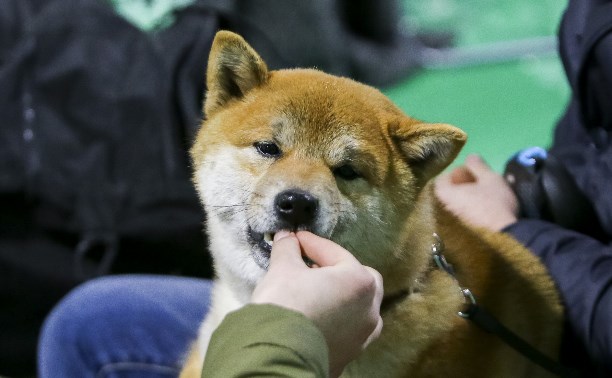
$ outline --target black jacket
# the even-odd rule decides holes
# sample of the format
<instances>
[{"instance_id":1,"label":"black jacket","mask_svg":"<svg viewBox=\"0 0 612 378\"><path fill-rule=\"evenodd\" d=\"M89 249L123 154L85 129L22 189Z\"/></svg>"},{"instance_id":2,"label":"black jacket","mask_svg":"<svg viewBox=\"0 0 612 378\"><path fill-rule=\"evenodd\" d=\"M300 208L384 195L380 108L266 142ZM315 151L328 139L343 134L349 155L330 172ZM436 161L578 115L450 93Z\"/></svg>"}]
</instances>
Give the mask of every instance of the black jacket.
<instances>
[{"instance_id":1,"label":"black jacket","mask_svg":"<svg viewBox=\"0 0 612 378\"><path fill-rule=\"evenodd\" d=\"M592 203L596 211L604 235L597 238L564 229L556 225L539 220L523 219L505 229L540 257L549 270L558 287L565 305L568 325L561 358L568 364L587 366L586 376L612 376L612 247L609 243L612 239L612 31L612 1L593 1L570 1L559 31L561 56L572 90L572 99L563 118L558 123L550 152L568 169L579 187ZM580 351L585 349L589 353L591 362Z\"/></svg>"}]
</instances>

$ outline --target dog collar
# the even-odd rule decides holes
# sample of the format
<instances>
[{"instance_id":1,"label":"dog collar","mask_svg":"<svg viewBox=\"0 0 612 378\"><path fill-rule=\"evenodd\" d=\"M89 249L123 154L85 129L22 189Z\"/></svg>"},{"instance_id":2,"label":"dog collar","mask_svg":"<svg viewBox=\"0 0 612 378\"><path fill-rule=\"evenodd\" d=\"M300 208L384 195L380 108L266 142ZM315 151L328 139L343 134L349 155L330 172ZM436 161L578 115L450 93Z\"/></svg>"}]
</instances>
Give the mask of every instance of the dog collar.
<instances>
[{"instance_id":1,"label":"dog collar","mask_svg":"<svg viewBox=\"0 0 612 378\"><path fill-rule=\"evenodd\" d=\"M447 263L447 262L443 255L444 245L441 238L437 233L433 233L433 241L430 248L435 265L444 270L448 273L454 276L454 272L451 264ZM412 294L420 291L416 288L410 288L408 289L404 289L384 297L381 303L381 312L385 312Z\"/></svg>"},{"instance_id":2,"label":"dog collar","mask_svg":"<svg viewBox=\"0 0 612 378\"><path fill-rule=\"evenodd\" d=\"M458 284L452 264L448 263L443 253L445 248L442 238L436 233L432 233L433 241L430 249L433 261L437 267L452 276ZM381 312L385 312L412 294L418 292L418 289L414 288L404 289L384 297L381 303ZM465 318L469 318L471 309L477 304L475 298L470 289L464 288L460 286L460 290L466 301L466 311L458 311L458 315Z\"/></svg>"}]
</instances>

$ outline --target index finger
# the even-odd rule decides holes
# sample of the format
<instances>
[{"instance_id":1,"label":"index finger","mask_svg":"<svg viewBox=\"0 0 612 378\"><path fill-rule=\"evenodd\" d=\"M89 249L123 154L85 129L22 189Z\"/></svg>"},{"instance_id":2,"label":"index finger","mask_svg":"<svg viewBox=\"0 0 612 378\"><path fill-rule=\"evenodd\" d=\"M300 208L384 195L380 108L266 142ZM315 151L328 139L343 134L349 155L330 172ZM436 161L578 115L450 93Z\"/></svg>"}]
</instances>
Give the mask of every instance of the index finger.
<instances>
[{"instance_id":1,"label":"index finger","mask_svg":"<svg viewBox=\"0 0 612 378\"><path fill-rule=\"evenodd\" d=\"M367 271L374 277L376 288L376 292L374 297L374 301L379 309L382 302L384 292L383 276L375 269L368 266L364 266Z\"/></svg>"},{"instance_id":2,"label":"index finger","mask_svg":"<svg viewBox=\"0 0 612 378\"><path fill-rule=\"evenodd\" d=\"M301 231L296 234L305 255L321 267L336 265L343 262L358 263L357 259L348 251L339 245L330 240L318 236L312 233L305 231Z\"/></svg>"}]
</instances>

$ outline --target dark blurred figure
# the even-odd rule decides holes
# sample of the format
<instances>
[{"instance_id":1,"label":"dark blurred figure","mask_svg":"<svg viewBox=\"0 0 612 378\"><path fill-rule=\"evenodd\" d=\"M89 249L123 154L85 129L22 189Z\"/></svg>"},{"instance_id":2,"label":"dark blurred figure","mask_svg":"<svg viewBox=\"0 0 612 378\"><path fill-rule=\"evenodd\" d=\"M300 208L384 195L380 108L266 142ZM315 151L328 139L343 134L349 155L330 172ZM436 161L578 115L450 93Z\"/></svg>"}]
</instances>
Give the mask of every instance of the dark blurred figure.
<instances>
[{"instance_id":1,"label":"dark blurred figure","mask_svg":"<svg viewBox=\"0 0 612 378\"><path fill-rule=\"evenodd\" d=\"M508 233L525 245L542 260L557 285L566 310L566 324L560 359L562 363L580 370L582 377L612 377L612 194L612 82L612 0L570 0L559 29L559 48L566 74L572 90L571 100L556 127L552 146L547 150L532 148L521 151L507 165L505 178L495 173L479 158L473 156L466 158L466 164L439 178L436 184L436 192L445 204L465 221L474 225Z\"/></svg>"},{"instance_id":2,"label":"dark blurred figure","mask_svg":"<svg viewBox=\"0 0 612 378\"><path fill-rule=\"evenodd\" d=\"M229 19L228 28L242 34L272 68L291 67L315 67L336 75L347 76L375 86L384 86L406 77L421 67L424 49L445 47L452 41L452 35L446 32L412 35L405 32L401 22L403 14L400 1L394 0L325 0L311 1L289 0L272 2L268 0L235 0L234 9L240 16Z\"/></svg>"}]
</instances>

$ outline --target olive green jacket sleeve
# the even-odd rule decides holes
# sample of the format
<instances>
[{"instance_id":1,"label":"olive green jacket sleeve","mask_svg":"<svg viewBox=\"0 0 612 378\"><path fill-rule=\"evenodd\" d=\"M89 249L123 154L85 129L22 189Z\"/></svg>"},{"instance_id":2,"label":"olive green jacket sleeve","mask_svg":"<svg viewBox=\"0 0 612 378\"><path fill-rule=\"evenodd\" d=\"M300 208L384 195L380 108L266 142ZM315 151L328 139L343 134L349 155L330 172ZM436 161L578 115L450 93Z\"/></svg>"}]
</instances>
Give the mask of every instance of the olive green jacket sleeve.
<instances>
[{"instance_id":1,"label":"olive green jacket sleeve","mask_svg":"<svg viewBox=\"0 0 612 378\"><path fill-rule=\"evenodd\" d=\"M329 377L328 348L323 335L314 323L300 313L272 305L252 304L227 315L221 324L213 334L207 352L202 377L208 378L219 377L225 378L262 376L271 377Z\"/></svg>"}]
</instances>

